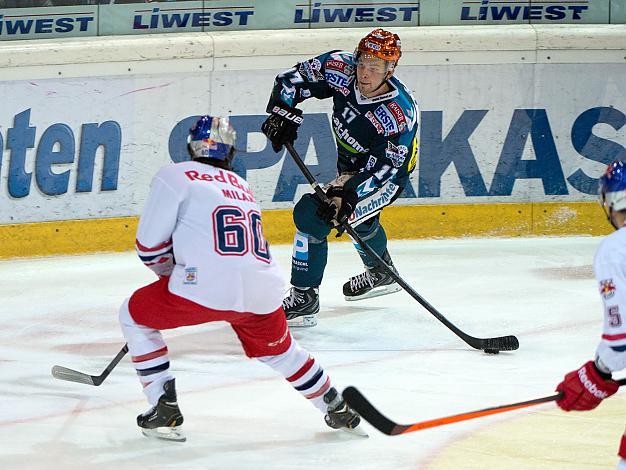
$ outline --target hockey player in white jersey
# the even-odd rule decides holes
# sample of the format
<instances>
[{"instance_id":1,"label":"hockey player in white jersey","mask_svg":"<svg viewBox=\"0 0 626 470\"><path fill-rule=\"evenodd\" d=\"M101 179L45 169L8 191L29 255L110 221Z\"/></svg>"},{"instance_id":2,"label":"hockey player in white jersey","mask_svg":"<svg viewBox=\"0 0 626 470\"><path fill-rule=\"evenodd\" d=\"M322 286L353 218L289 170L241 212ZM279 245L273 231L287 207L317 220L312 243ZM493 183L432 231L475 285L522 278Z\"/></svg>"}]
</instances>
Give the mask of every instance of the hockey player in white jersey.
<instances>
[{"instance_id":1,"label":"hockey player in white jersey","mask_svg":"<svg viewBox=\"0 0 626 470\"><path fill-rule=\"evenodd\" d=\"M596 408L602 400L616 393L619 387L612 377L612 373L626 368L626 283L626 165L621 161L615 161L609 165L605 173L600 180L600 200L609 220L616 231L604 239L597 251L594 260L594 271L604 308L604 319L603 334L596 351L595 360L587 362L578 369L567 374L556 390L564 395L557 402L558 406L566 411L584 411ZM620 459L617 469L626 470L626 432L622 437L618 453Z\"/></svg>"},{"instance_id":2,"label":"hockey player in white jersey","mask_svg":"<svg viewBox=\"0 0 626 470\"><path fill-rule=\"evenodd\" d=\"M159 276L159 280L136 291L120 308L119 319L133 362L151 409L137 417L137 424L146 436L181 441L186 440L182 430L183 417L177 402L174 377L170 371L168 349L160 330L217 321L228 321L236 333L247 356L255 358L284 375L288 382L325 415L326 424L335 429L355 430L361 418L350 408L332 385L329 377L316 360L291 337L281 305L284 281L263 234L260 208L247 182L231 170L231 161L234 155L236 134L227 118L204 116L191 129L188 148L191 160L165 166L152 179L150 192L139 222L136 247L141 260Z\"/></svg>"}]
</instances>

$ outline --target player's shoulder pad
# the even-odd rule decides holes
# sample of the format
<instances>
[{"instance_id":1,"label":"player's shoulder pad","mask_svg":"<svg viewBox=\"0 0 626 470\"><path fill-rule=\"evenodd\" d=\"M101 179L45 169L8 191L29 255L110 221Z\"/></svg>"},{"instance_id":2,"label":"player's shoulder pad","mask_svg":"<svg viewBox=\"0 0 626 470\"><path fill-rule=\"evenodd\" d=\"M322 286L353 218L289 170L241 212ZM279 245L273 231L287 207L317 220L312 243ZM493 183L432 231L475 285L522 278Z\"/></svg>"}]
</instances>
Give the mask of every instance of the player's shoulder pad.
<instances>
[{"instance_id":1,"label":"player's shoulder pad","mask_svg":"<svg viewBox=\"0 0 626 470\"><path fill-rule=\"evenodd\" d=\"M624 264L626 260L626 226L606 236L602 241L596 253L594 261L595 264L601 264L605 265L610 264Z\"/></svg>"},{"instance_id":2,"label":"player's shoulder pad","mask_svg":"<svg viewBox=\"0 0 626 470\"><path fill-rule=\"evenodd\" d=\"M393 100L401 109L406 119L408 130L412 131L415 125L419 123L419 107L415 98L411 92L402 81L395 77L391 77L391 81L398 91L398 95Z\"/></svg>"},{"instance_id":3,"label":"player's shoulder pad","mask_svg":"<svg viewBox=\"0 0 626 470\"><path fill-rule=\"evenodd\" d=\"M354 58L352 53L337 50L327 53L324 62L324 67L327 72L338 72L347 76L355 74L356 69L354 65Z\"/></svg>"}]
</instances>

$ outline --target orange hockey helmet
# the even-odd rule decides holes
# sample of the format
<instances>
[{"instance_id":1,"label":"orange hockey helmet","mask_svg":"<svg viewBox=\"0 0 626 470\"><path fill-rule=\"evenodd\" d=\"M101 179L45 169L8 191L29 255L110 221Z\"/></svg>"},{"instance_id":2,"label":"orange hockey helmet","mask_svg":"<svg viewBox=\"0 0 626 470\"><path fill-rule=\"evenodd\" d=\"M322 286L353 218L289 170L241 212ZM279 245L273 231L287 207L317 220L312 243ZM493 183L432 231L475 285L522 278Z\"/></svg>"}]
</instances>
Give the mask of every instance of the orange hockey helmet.
<instances>
[{"instance_id":1,"label":"orange hockey helmet","mask_svg":"<svg viewBox=\"0 0 626 470\"><path fill-rule=\"evenodd\" d=\"M357 59L361 53L366 54L380 58L386 61L393 62L394 68L401 56L401 42L398 35L382 29L378 28L368 34L359 42L356 53Z\"/></svg>"}]
</instances>

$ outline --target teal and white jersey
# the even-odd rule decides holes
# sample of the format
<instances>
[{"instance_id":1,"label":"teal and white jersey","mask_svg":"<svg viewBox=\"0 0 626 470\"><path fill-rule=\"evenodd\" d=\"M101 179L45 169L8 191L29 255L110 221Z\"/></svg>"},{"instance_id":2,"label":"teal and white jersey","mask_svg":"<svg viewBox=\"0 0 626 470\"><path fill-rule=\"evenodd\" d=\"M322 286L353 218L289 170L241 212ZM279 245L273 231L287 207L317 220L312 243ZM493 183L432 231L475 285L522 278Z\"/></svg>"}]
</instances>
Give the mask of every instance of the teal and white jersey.
<instances>
[{"instance_id":1,"label":"teal and white jersey","mask_svg":"<svg viewBox=\"0 0 626 470\"><path fill-rule=\"evenodd\" d=\"M357 176L351 179L350 183L361 197L380 188L389 181L401 189L407 184L409 175L415 168L418 156L419 109L416 100L401 80L392 76L387 82L391 90L384 94L370 98L363 96L358 89L353 53L332 51L300 63L277 76L268 108L268 113L277 101L293 107L311 97L320 99L333 98L332 127L337 145L339 172L358 172Z\"/></svg>"}]
</instances>

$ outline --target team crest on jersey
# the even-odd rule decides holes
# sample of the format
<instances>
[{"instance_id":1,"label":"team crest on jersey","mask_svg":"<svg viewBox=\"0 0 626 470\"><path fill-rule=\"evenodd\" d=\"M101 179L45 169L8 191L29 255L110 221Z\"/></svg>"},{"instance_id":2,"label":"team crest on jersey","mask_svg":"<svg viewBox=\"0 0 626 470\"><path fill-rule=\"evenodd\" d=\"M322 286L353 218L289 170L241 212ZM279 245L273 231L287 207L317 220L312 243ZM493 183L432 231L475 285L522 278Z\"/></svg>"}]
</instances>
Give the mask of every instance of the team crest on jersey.
<instances>
[{"instance_id":1,"label":"team crest on jersey","mask_svg":"<svg viewBox=\"0 0 626 470\"><path fill-rule=\"evenodd\" d=\"M396 146L389 141L387 146L386 153L386 157L390 159L394 167L397 168L401 167L405 160L408 153L408 148L403 145Z\"/></svg>"},{"instance_id":2,"label":"team crest on jersey","mask_svg":"<svg viewBox=\"0 0 626 470\"><path fill-rule=\"evenodd\" d=\"M313 59L301 63L298 69L299 72L304 76L311 82L315 83L324 78L323 74L321 72L321 62L317 59Z\"/></svg>"},{"instance_id":3,"label":"team crest on jersey","mask_svg":"<svg viewBox=\"0 0 626 470\"><path fill-rule=\"evenodd\" d=\"M188 285L196 285L198 281L197 280L197 268L193 267L189 267L185 269L183 284Z\"/></svg>"},{"instance_id":4,"label":"team crest on jersey","mask_svg":"<svg viewBox=\"0 0 626 470\"><path fill-rule=\"evenodd\" d=\"M608 299L613 297L615 293L616 289L616 287L612 280L613 279L606 279L601 281L600 282L600 293L604 299Z\"/></svg>"}]
</instances>

